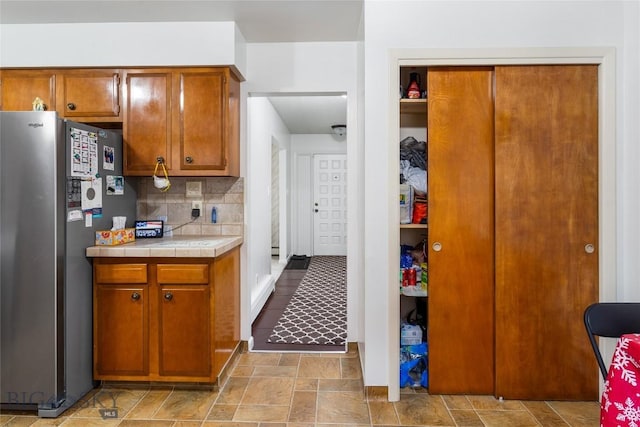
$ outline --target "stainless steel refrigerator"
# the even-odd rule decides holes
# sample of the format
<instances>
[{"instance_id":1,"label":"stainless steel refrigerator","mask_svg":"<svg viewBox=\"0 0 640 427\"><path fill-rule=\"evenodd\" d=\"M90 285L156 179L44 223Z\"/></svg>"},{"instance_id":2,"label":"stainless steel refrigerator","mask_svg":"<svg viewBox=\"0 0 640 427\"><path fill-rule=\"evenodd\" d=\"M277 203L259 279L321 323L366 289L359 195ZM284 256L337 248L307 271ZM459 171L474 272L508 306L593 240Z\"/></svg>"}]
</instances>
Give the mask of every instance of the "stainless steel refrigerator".
<instances>
[{"instance_id":1,"label":"stainless steel refrigerator","mask_svg":"<svg viewBox=\"0 0 640 427\"><path fill-rule=\"evenodd\" d=\"M96 230L111 229L113 216L127 216L127 227L135 222L136 198L134 185L122 177L122 138L118 133L60 119L55 112L0 112L0 404L3 409L34 409L43 417L56 417L95 387L92 378L92 262L85 257L85 249L94 244Z\"/></svg>"}]
</instances>

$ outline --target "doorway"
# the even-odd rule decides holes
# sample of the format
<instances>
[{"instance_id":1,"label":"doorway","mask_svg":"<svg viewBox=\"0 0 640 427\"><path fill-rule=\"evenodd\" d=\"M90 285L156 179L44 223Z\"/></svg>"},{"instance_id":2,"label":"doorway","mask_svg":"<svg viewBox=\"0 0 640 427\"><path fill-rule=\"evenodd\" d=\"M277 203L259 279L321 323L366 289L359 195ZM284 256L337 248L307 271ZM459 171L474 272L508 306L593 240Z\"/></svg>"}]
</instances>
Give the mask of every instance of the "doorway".
<instances>
[{"instance_id":1,"label":"doorway","mask_svg":"<svg viewBox=\"0 0 640 427\"><path fill-rule=\"evenodd\" d=\"M460 52L448 51L443 55L442 51L437 52L427 49L413 52L407 59L406 53L399 50L394 52L391 62L396 67L405 65L418 66L441 65L451 63L458 65L483 65L488 63L504 65L540 63L549 64L599 64L598 120L599 124L599 163L601 170L598 186L601 194L615 194L612 178L615 174L614 159L615 137L611 130L614 119L613 98L607 89L614 86L615 65L611 49L593 49L574 51L559 49L540 51L533 49L524 49L520 51L482 50L467 52L461 57ZM614 228L615 222L615 203L606 203L602 197L598 202L600 215L599 228L600 246L599 267L600 299L613 298L615 289L612 282L605 278L614 276L614 272L615 236ZM389 375L389 400L396 401L400 396L396 375ZM397 347L389 346L389 357L392 374L396 372ZM394 318L397 310L393 303L390 307L392 325L390 329L391 343L398 337L394 323ZM398 125L399 117L397 109L390 109L390 120L393 128ZM398 72L392 68L390 75L393 82L398 78ZM397 257L394 252L389 258L389 264L396 262ZM390 163L390 168L398 167L393 164L393 159ZM395 99L395 94L390 94L390 99ZM394 282L390 274L389 284Z\"/></svg>"},{"instance_id":2,"label":"doorway","mask_svg":"<svg viewBox=\"0 0 640 427\"><path fill-rule=\"evenodd\" d=\"M347 159L346 136L335 133L332 125L346 123L346 95L332 94L282 94L251 97L249 106L250 140L252 131L260 132L260 138L266 143L265 133L269 133L268 154L260 160L269 168L268 181L257 182L257 188L268 186L270 206L261 206L260 211L269 214L269 242L270 276L273 284L263 291L264 301L252 317L252 350L269 351L264 345L267 337L264 320L268 317L267 327L272 328L283 313L295 285L301 284L305 271L284 269L288 261L304 256L323 255L330 255L337 250L331 247L318 252L314 248L314 216L313 201L316 192L314 174L314 157L319 156L330 167L336 169L333 173L338 189L331 187L332 180L327 182L326 189L318 187L317 191L339 192L334 196L342 196L338 206L341 210L337 214L328 209L324 212L329 216L323 225L334 231L337 226L343 234L339 239L345 249L339 248L337 254L346 259L346 165ZM336 351L335 347L308 346L300 351ZM336 204L330 198L318 203ZM250 150L253 154L260 149L252 144ZM252 113L253 105L260 105L260 109ZM343 311L346 332L346 303ZM254 127L254 117L261 129ZM255 298L252 291L252 311ZM276 315L273 307L280 311ZM328 277L332 271L326 271Z\"/></svg>"}]
</instances>

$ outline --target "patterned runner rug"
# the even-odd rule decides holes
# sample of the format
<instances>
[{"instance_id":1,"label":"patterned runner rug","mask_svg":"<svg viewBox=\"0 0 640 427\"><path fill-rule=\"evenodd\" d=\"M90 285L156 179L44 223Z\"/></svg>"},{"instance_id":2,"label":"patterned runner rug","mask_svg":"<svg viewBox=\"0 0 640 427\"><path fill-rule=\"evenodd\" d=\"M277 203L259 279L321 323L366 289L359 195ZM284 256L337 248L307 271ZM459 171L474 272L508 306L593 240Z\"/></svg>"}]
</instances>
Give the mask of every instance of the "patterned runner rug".
<instances>
[{"instance_id":1,"label":"patterned runner rug","mask_svg":"<svg viewBox=\"0 0 640 427\"><path fill-rule=\"evenodd\" d=\"M313 256L307 271L272 332L266 342L273 343L298 344L341 345L346 344L346 256Z\"/></svg>"}]
</instances>

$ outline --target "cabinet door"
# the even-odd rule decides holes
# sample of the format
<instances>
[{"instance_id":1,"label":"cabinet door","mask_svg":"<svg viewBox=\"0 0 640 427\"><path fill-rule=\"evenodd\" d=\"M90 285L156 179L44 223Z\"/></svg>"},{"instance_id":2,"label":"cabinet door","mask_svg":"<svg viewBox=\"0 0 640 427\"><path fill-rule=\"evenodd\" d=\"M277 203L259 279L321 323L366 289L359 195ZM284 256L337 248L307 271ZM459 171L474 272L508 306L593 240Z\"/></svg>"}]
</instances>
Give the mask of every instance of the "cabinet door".
<instances>
[{"instance_id":1,"label":"cabinet door","mask_svg":"<svg viewBox=\"0 0 640 427\"><path fill-rule=\"evenodd\" d=\"M166 166L170 171L172 162L170 149L171 145L171 125L172 76L170 71L158 71L131 70L124 74L125 87L124 96L125 107L123 121L123 136L125 147L125 174L132 175L148 175L153 172L158 158L162 158Z\"/></svg>"},{"instance_id":2,"label":"cabinet door","mask_svg":"<svg viewBox=\"0 0 640 427\"><path fill-rule=\"evenodd\" d=\"M179 132L180 170L225 170L227 163L227 145L226 124L229 119L227 115L226 75L224 69L208 71L179 72L180 98L182 102L179 112Z\"/></svg>"},{"instance_id":3,"label":"cabinet door","mask_svg":"<svg viewBox=\"0 0 640 427\"><path fill-rule=\"evenodd\" d=\"M59 105L57 109L62 116L69 118L91 118L97 121L109 119L120 118L120 74L118 70L82 70L80 71L68 71L60 74L59 84L61 84L62 93L59 97Z\"/></svg>"},{"instance_id":4,"label":"cabinet door","mask_svg":"<svg viewBox=\"0 0 640 427\"><path fill-rule=\"evenodd\" d=\"M94 375L97 380L105 376L121 375L130 376L145 376L149 373L148 334L148 290L147 285L128 285L100 284L95 287L96 293L94 297Z\"/></svg>"},{"instance_id":5,"label":"cabinet door","mask_svg":"<svg viewBox=\"0 0 640 427\"><path fill-rule=\"evenodd\" d=\"M433 68L427 72L428 90L428 253L429 291L428 305L429 391L433 393L492 394L494 389L494 272L493 246L494 242L493 193L493 71L487 68Z\"/></svg>"},{"instance_id":6,"label":"cabinet door","mask_svg":"<svg viewBox=\"0 0 640 427\"><path fill-rule=\"evenodd\" d=\"M496 360L496 395L515 399L545 399L595 400L598 396L598 370L583 327L583 310L598 299L598 109L597 103L598 69L596 65L496 67Z\"/></svg>"},{"instance_id":7,"label":"cabinet door","mask_svg":"<svg viewBox=\"0 0 640 427\"><path fill-rule=\"evenodd\" d=\"M45 110L50 111L56 111L56 76L54 71L40 70L0 70L1 83L0 90L2 91L1 98L1 109L4 111L29 111L33 110L33 101L37 96L44 101Z\"/></svg>"},{"instance_id":8,"label":"cabinet door","mask_svg":"<svg viewBox=\"0 0 640 427\"><path fill-rule=\"evenodd\" d=\"M211 351L209 305L209 285L177 285L160 285L159 304L159 375L164 376L196 376L209 377L211 373Z\"/></svg>"}]
</instances>

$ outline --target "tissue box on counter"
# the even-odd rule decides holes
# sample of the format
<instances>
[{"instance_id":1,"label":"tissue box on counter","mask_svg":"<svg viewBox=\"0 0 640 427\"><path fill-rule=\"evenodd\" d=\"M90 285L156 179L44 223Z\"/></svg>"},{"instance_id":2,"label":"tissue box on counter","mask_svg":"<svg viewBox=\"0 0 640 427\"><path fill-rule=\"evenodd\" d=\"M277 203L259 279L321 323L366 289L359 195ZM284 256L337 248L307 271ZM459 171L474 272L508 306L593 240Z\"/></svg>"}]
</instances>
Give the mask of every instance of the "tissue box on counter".
<instances>
[{"instance_id":1,"label":"tissue box on counter","mask_svg":"<svg viewBox=\"0 0 640 427\"><path fill-rule=\"evenodd\" d=\"M95 245L118 245L135 241L135 228L126 228L124 229L111 231L111 230L96 231Z\"/></svg>"}]
</instances>

